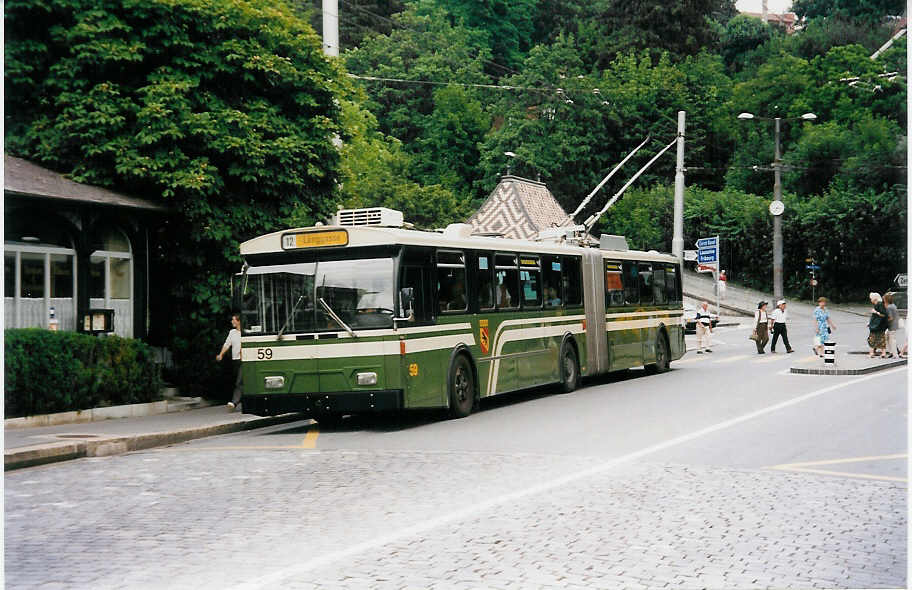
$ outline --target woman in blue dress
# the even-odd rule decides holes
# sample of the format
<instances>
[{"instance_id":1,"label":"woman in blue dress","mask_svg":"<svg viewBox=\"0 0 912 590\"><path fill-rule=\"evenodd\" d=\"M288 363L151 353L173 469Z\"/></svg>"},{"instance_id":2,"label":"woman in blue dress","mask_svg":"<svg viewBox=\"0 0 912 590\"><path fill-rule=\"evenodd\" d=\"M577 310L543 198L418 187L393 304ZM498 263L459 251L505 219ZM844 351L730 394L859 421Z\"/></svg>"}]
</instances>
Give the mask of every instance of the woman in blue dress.
<instances>
[{"instance_id":1,"label":"woman in blue dress","mask_svg":"<svg viewBox=\"0 0 912 590\"><path fill-rule=\"evenodd\" d=\"M814 316L817 323L817 328L814 340L814 352L819 356L823 357L823 345L829 338L830 331L836 329L832 321L826 308L827 300L824 296L818 299L818 306L814 312Z\"/></svg>"}]
</instances>

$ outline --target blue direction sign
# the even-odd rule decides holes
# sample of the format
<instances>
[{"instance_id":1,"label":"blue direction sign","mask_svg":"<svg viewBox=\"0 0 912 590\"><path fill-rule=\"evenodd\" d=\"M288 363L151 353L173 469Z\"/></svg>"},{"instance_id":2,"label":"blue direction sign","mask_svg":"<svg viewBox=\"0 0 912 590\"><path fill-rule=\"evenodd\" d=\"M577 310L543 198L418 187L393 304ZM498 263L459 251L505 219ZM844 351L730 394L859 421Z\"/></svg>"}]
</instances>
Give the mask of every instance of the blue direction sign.
<instances>
[{"instance_id":1,"label":"blue direction sign","mask_svg":"<svg viewBox=\"0 0 912 590\"><path fill-rule=\"evenodd\" d=\"M811 270L819 270L821 267L818 265L806 265L806 269Z\"/></svg>"},{"instance_id":2,"label":"blue direction sign","mask_svg":"<svg viewBox=\"0 0 912 590\"><path fill-rule=\"evenodd\" d=\"M718 245L718 237L711 237L707 238L698 239L696 242L697 247L701 249L707 248L711 248L715 249Z\"/></svg>"},{"instance_id":3,"label":"blue direction sign","mask_svg":"<svg viewBox=\"0 0 912 590\"><path fill-rule=\"evenodd\" d=\"M697 259L698 263L713 263L717 262L717 251L714 247L713 249L705 249L707 250L700 249L698 252L698 257Z\"/></svg>"}]
</instances>

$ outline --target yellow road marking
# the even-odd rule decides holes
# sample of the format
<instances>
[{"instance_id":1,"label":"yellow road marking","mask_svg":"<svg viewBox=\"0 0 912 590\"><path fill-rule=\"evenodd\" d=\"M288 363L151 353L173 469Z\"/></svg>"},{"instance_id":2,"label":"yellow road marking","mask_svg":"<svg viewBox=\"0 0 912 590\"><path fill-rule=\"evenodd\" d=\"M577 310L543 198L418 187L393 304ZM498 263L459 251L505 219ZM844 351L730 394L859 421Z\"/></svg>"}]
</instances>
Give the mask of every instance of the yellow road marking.
<instances>
[{"instance_id":1,"label":"yellow road marking","mask_svg":"<svg viewBox=\"0 0 912 590\"><path fill-rule=\"evenodd\" d=\"M808 473L828 475L838 476L850 478L855 478L877 480L886 481L907 482L907 478L887 476L880 476L874 475L835 471L806 468L796 468L794 469L779 469L783 471Z\"/></svg>"},{"instance_id":2,"label":"yellow road marking","mask_svg":"<svg viewBox=\"0 0 912 590\"><path fill-rule=\"evenodd\" d=\"M307 448L311 449L315 448L317 439L320 433L318 426L312 426L308 431L304 440L301 446L303 448Z\"/></svg>"},{"instance_id":3,"label":"yellow road marking","mask_svg":"<svg viewBox=\"0 0 912 590\"><path fill-rule=\"evenodd\" d=\"M901 459L909 457L907 453L875 456L869 456L844 459L838 459L819 461L793 463L774 466L774 468L785 467L799 467L816 466L849 463L883 460Z\"/></svg>"},{"instance_id":4,"label":"yellow road marking","mask_svg":"<svg viewBox=\"0 0 912 590\"><path fill-rule=\"evenodd\" d=\"M738 355L736 356L730 357L718 360L717 363L723 363L736 361L746 359L750 357L750 355Z\"/></svg>"},{"instance_id":5,"label":"yellow road marking","mask_svg":"<svg viewBox=\"0 0 912 590\"><path fill-rule=\"evenodd\" d=\"M766 363L785 360L786 356L787 355L775 353L766 353L772 355L770 356L759 359L755 362Z\"/></svg>"},{"instance_id":6,"label":"yellow road marking","mask_svg":"<svg viewBox=\"0 0 912 590\"><path fill-rule=\"evenodd\" d=\"M674 361L672 361L676 364L680 364L698 361L703 359L700 357L693 356L695 357L684 358Z\"/></svg>"},{"instance_id":7,"label":"yellow road marking","mask_svg":"<svg viewBox=\"0 0 912 590\"><path fill-rule=\"evenodd\" d=\"M809 462L804 462L776 465L768 468L782 471L797 472L831 475L852 478L868 479L885 481L908 482L907 478L902 477L873 475L869 474L836 471L812 468L812 466L820 466L886 460L904 459L909 456L905 453L887 455L859 457L855 458L839 459Z\"/></svg>"}]
</instances>

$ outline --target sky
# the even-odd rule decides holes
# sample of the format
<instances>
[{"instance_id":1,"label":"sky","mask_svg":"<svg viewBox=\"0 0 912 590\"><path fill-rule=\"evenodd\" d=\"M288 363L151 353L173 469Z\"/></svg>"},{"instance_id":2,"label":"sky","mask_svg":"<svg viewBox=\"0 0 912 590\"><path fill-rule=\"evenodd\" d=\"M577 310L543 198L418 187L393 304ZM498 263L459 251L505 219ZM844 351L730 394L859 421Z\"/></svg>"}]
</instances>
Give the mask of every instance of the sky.
<instances>
[{"instance_id":1,"label":"sky","mask_svg":"<svg viewBox=\"0 0 912 590\"><path fill-rule=\"evenodd\" d=\"M790 10L791 0L768 0L767 4L768 8L768 12L777 14L787 12ZM740 11L755 12L760 13L762 4L761 0L736 0L736 6Z\"/></svg>"}]
</instances>

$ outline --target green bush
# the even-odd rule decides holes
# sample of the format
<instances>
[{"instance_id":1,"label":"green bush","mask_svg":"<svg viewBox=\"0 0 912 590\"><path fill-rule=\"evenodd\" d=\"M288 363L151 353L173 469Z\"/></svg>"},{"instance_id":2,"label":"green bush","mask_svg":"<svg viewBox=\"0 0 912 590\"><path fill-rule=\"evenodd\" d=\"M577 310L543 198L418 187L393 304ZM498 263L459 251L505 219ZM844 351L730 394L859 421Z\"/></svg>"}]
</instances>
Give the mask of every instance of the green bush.
<instances>
[{"instance_id":1,"label":"green bush","mask_svg":"<svg viewBox=\"0 0 912 590\"><path fill-rule=\"evenodd\" d=\"M151 348L141 341L116 337L101 338L70 332L56 332L33 328L29 329L13 329L5 331L5 383L4 400L6 417L14 417L85 409L101 406L149 402L157 398L161 383L159 372Z\"/></svg>"}]
</instances>

